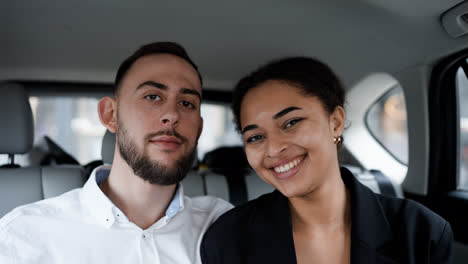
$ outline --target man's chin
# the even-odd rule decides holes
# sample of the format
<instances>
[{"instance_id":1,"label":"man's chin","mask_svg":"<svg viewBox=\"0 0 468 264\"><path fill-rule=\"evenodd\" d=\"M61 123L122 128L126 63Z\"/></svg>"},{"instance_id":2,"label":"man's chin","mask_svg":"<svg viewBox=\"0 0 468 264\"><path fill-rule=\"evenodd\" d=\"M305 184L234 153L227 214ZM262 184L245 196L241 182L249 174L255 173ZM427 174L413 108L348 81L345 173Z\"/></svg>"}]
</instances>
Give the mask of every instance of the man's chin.
<instances>
[{"instance_id":1,"label":"man's chin","mask_svg":"<svg viewBox=\"0 0 468 264\"><path fill-rule=\"evenodd\" d=\"M157 148L148 148L146 152L146 156L150 157L151 159L153 161L162 163L166 163L177 160L183 157L184 155L183 151L181 149L173 150ZM155 157L153 158L152 159L151 157Z\"/></svg>"},{"instance_id":2,"label":"man's chin","mask_svg":"<svg viewBox=\"0 0 468 264\"><path fill-rule=\"evenodd\" d=\"M152 164L157 165L163 168L170 169L172 169L176 167L177 161L178 159L175 157L167 157L167 159L163 158L164 159L158 158L151 158L149 159Z\"/></svg>"},{"instance_id":3,"label":"man's chin","mask_svg":"<svg viewBox=\"0 0 468 264\"><path fill-rule=\"evenodd\" d=\"M170 151L158 149L149 149L145 154L146 157L150 159L150 161L161 165L161 166L165 166L174 167L177 162L186 158L187 158L187 153L180 151L182 150Z\"/></svg>"}]
</instances>

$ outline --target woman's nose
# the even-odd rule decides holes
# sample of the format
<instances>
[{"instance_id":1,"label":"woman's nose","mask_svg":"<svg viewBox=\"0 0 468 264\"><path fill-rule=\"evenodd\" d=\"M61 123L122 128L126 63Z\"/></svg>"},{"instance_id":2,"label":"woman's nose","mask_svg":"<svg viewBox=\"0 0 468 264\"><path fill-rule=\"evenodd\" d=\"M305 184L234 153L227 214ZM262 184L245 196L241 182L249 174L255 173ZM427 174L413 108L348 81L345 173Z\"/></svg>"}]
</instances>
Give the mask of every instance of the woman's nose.
<instances>
[{"instance_id":1,"label":"woman's nose","mask_svg":"<svg viewBox=\"0 0 468 264\"><path fill-rule=\"evenodd\" d=\"M287 149L288 145L281 137L277 136L271 136L268 138L267 145L267 155L270 157L275 157Z\"/></svg>"}]
</instances>

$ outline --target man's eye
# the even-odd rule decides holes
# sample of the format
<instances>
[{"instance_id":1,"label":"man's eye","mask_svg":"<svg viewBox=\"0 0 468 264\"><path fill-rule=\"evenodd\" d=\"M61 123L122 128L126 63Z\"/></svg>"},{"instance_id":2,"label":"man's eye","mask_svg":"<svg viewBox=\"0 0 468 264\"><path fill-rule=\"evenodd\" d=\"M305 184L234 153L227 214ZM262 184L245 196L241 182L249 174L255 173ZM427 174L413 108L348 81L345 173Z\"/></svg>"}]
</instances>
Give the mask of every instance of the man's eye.
<instances>
[{"instance_id":1,"label":"man's eye","mask_svg":"<svg viewBox=\"0 0 468 264\"><path fill-rule=\"evenodd\" d=\"M161 100L161 97L157 95L155 95L151 94L153 95L148 95L144 97L146 99L150 101L157 101Z\"/></svg>"},{"instance_id":2,"label":"man's eye","mask_svg":"<svg viewBox=\"0 0 468 264\"><path fill-rule=\"evenodd\" d=\"M253 143L258 141L264 138L262 135L256 135L252 136L248 138L247 138L246 142L249 143Z\"/></svg>"},{"instance_id":3,"label":"man's eye","mask_svg":"<svg viewBox=\"0 0 468 264\"><path fill-rule=\"evenodd\" d=\"M188 108L195 109L195 105L193 103L186 101L181 101L180 104L184 107Z\"/></svg>"},{"instance_id":4,"label":"man's eye","mask_svg":"<svg viewBox=\"0 0 468 264\"><path fill-rule=\"evenodd\" d=\"M291 127L300 122L304 119L301 118L295 118L297 119L293 119L288 121L284 124L284 128L288 128Z\"/></svg>"}]
</instances>

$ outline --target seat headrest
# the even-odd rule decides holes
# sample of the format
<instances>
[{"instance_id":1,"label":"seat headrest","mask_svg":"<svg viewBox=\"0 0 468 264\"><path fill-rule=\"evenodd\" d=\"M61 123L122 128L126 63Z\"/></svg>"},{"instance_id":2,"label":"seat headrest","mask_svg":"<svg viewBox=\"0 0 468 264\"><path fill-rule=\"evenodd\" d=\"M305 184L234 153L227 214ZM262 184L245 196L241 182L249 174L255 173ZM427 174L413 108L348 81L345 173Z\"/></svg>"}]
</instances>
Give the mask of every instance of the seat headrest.
<instances>
[{"instance_id":1,"label":"seat headrest","mask_svg":"<svg viewBox=\"0 0 468 264\"><path fill-rule=\"evenodd\" d=\"M211 169L218 170L230 170L245 169L250 168L246 155L242 146L225 146L223 147L219 147L211 151L206 153L201 163Z\"/></svg>"},{"instance_id":2,"label":"seat headrest","mask_svg":"<svg viewBox=\"0 0 468 264\"><path fill-rule=\"evenodd\" d=\"M34 135L34 124L32 112L27 95L24 89L21 85L12 83L0 83L0 122L1 126L0 133L0 154L23 154L31 151L33 145Z\"/></svg>"},{"instance_id":3,"label":"seat headrest","mask_svg":"<svg viewBox=\"0 0 468 264\"><path fill-rule=\"evenodd\" d=\"M108 130L107 129L103 138L101 151L101 155L103 163L108 164L112 164L113 160L115 147L116 141L115 133L113 133Z\"/></svg>"}]
</instances>

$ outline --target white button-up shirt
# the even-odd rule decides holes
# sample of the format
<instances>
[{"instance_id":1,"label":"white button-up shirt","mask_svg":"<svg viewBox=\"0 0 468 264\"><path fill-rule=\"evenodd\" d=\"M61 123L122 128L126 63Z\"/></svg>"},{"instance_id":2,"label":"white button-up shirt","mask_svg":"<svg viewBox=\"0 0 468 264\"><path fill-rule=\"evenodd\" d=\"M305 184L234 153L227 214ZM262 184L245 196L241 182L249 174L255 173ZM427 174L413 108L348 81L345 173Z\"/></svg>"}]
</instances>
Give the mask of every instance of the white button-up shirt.
<instances>
[{"instance_id":1,"label":"white button-up shirt","mask_svg":"<svg viewBox=\"0 0 468 264\"><path fill-rule=\"evenodd\" d=\"M200 263L199 248L204 232L219 216L232 207L228 202L214 197L200 197L190 198L183 195L183 188L180 184L164 216L145 231L130 221L120 209L116 207L100 189L98 184L107 178L109 174L110 167L106 166L96 168L83 188L73 190L57 197L44 200L16 208L0 220L0 264L39 263L81 263Z\"/></svg>"}]
</instances>

